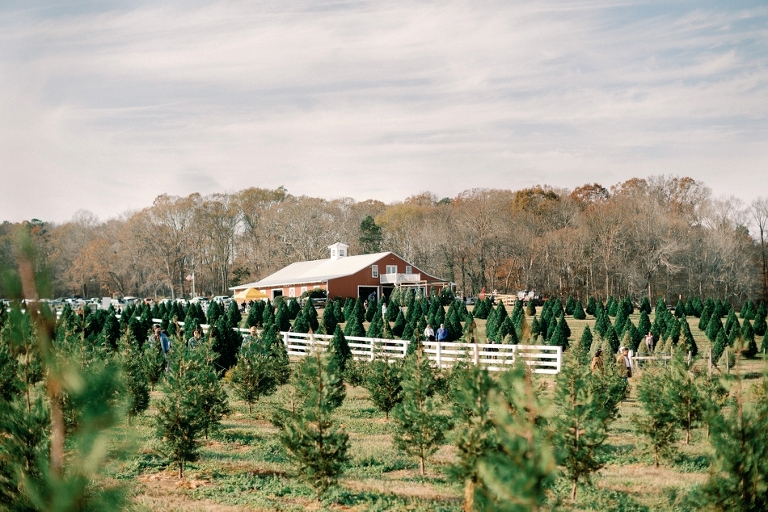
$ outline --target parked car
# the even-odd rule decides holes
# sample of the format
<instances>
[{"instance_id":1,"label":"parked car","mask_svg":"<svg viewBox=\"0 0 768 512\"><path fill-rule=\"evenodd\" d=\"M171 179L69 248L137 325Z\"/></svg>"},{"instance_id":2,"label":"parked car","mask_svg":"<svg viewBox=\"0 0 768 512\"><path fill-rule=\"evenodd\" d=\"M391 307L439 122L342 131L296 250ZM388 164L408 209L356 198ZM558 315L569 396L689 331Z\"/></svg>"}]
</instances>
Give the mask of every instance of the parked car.
<instances>
[{"instance_id":1,"label":"parked car","mask_svg":"<svg viewBox=\"0 0 768 512\"><path fill-rule=\"evenodd\" d=\"M207 304L209 300L207 297L203 296L196 296L198 297L194 297L188 302L193 303L205 303Z\"/></svg>"}]
</instances>

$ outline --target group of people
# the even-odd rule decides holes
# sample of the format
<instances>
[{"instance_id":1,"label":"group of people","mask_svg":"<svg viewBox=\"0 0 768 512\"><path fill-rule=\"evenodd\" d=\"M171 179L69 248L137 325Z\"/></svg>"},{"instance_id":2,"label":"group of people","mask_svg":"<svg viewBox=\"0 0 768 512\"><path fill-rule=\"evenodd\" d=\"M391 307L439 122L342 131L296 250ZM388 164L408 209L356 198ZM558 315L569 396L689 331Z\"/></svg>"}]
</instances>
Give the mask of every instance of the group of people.
<instances>
[{"instance_id":1,"label":"group of people","mask_svg":"<svg viewBox=\"0 0 768 512\"><path fill-rule=\"evenodd\" d=\"M430 341L447 341L448 336L448 332L443 323L441 323L436 334L435 332L430 324L427 325L424 331L424 336L425 340Z\"/></svg>"},{"instance_id":2,"label":"group of people","mask_svg":"<svg viewBox=\"0 0 768 512\"><path fill-rule=\"evenodd\" d=\"M629 349L626 347L620 347L616 357L616 362L620 373L625 379L632 378L632 366L629 354ZM599 347L593 356L590 367L593 373L604 373L604 364L602 358L603 350Z\"/></svg>"}]
</instances>

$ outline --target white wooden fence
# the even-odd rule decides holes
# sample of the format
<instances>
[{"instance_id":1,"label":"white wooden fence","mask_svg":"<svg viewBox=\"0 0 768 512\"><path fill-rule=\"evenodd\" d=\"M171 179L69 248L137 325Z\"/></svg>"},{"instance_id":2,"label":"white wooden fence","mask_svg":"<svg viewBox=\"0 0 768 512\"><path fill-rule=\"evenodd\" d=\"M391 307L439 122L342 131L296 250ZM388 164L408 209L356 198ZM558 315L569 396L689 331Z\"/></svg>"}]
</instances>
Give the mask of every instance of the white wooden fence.
<instances>
[{"instance_id":1,"label":"white wooden fence","mask_svg":"<svg viewBox=\"0 0 768 512\"><path fill-rule=\"evenodd\" d=\"M516 362L517 357L521 358L531 367L533 373L544 374L556 374L560 372L562 364L562 346L457 343L451 342L423 341L424 351L439 368L450 368L460 361L465 361L485 367L490 371L503 371ZM350 336L345 336L354 358L361 360L373 360L379 358L404 358L410 341ZM315 350L326 351L333 335L311 334L281 331L281 335L289 356L303 357ZM243 334L247 334L249 329L234 329ZM209 326L204 324L200 326L207 332ZM153 319L153 323L161 323L162 319ZM177 322L183 328L184 322Z\"/></svg>"},{"instance_id":2,"label":"white wooden fence","mask_svg":"<svg viewBox=\"0 0 768 512\"><path fill-rule=\"evenodd\" d=\"M562 348L558 346L479 344L423 341L424 351L436 366L443 368L451 367L461 360L482 366L491 371L502 371L514 363L518 356L531 366L534 373L547 374L556 374L560 372L562 363ZM348 336L346 338L355 359L372 360L379 358L404 358L410 341ZM303 357L315 350L326 351L333 336L328 335L280 332L289 355Z\"/></svg>"}]
</instances>

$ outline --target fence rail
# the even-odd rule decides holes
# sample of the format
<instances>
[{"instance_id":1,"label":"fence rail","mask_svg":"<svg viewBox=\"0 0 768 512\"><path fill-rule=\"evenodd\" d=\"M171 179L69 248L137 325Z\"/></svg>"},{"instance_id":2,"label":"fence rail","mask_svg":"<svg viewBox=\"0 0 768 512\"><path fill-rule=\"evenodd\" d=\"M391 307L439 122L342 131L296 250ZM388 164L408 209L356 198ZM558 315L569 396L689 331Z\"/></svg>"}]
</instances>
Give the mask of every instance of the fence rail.
<instances>
[{"instance_id":1,"label":"fence rail","mask_svg":"<svg viewBox=\"0 0 768 512\"><path fill-rule=\"evenodd\" d=\"M461 361L465 361L482 366L491 371L504 371L520 357L531 367L533 373L544 374L558 374L562 366L562 347L555 346L459 343L450 342L423 341L424 351L439 368L449 368ZM360 360L405 358L410 341L350 336L345 336L354 358ZM281 331L281 335L289 356L304 357L311 354L313 350L326 351L333 335L311 334ZM240 334L247 334L249 329L235 328ZM209 326L203 323L201 327L207 332ZM162 319L151 319L155 323L161 323ZM179 320L178 324L183 327L184 323Z\"/></svg>"},{"instance_id":2,"label":"fence rail","mask_svg":"<svg viewBox=\"0 0 768 512\"><path fill-rule=\"evenodd\" d=\"M560 372L562 363L562 348L550 346L484 344L424 341L424 353L440 368L450 368L462 360L485 367L490 371L503 371L515 362L519 356L532 368L533 373L546 374L556 374ZM348 336L346 338L355 359L370 360L385 358L404 358L410 341ZM306 356L314 350L326 351L332 337L328 335L280 332L289 355L300 357Z\"/></svg>"}]
</instances>

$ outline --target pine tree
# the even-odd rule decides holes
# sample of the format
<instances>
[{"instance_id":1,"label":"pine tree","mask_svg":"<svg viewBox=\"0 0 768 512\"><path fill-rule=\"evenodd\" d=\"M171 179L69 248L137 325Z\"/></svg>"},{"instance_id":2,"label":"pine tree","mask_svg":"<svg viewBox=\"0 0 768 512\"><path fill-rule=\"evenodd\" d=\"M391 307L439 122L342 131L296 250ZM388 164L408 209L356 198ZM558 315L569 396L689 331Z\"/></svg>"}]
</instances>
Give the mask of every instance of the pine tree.
<instances>
[{"instance_id":1,"label":"pine tree","mask_svg":"<svg viewBox=\"0 0 768 512\"><path fill-rule=\"evenodd\" d=\"M573 315L575 309L576 303L572 295L569 295L567 301L566 300L565 313L567 315Z\"/></svg>"},{"instance_id":2,"label":"pine tree","mask_svg":"<svg viewBox=\"0 0 768 512\"><path fill-rule=\"evenodd\" d=\"M679 299L675 307L674 314L675 317L679 318L683 316L685 316L685 307L681 299Z\"/></svg>"},{"instance_id":3,"label":"pine tree","mask_svg":"<svg viewBox=\"0 0 768 512\"><path fill-rule=\"evenodd\" d=\"M328 347L329 356L329 360L332 368L338 371L339 377L341 379L346 369L347 362L352 359L352 353L344 334L338 325Z\"/></svg>"},{"instance_id":4,"label":"pine tree","mask_svg":"<svg viewBox=\"0 0 768 512\"><path fill-rule=\"evenodd\" d=\"M719 331L723 329L722 321L717 315L713 314L711 317L706 330L706 334L710 341L714 341L716 338Z\"/></svg>"},{"instance_id":5,"label":"pine tree","mask_svg":"<svg viewBox=\"0 0 768 512\"><path fill-rule=\"evenodd\" d=\"M582 320L586 319L586 314L583 308L582 304L580 300L578 300L575 305L574 307L573 314L573 318L578 320Z\"/></svg>"},{"instance_id":6,"label":"pine tree","mask_svg":"<svg viewBox=\"0 0 768 512\"><path fill-rule=\"evenodd\" d=\"M233 300L230 304L226 314L229 325L233 328L239 328L242 320L242 315L238 306L237 302Z\"/></svg>"},{"instance_id":7,"label":"pine tree","mask_svg":"<svg viewBox=\"0 0 768 512\"><path fill-rule=\"evenodd\" d=\"M263 325L263 317L265 305L264 301L259 300L252 303L248 315L246 319L246 326L249 327L255 326L257 327Z\"/></svg>"},{"instance_id":8,"label":"pine tree","mask_svg":"<svg viewBox=\"0 0 768 512\"><path fill-rule=\"evenodd\" d=\"M605 338L608 342L611 349L609 353L613 354L617 353L620 346L619 340L617 335L612 326L609 325L606 330Z\"/></svg>"},{"instance_id":9,"label":"pine tree","mask_svg":"<svg viewBox=\"0 0 768 512\"><path fill-rule=\"evenodd\" d=\"M372 317L372 320L367 331L366 336L372 338L382 338L384 334L384 328L382 316L381 314L377 314Z\"/></svg>"},{"instance_id":10,"label":"pine tree","mask_svg":"<svg viewBox=\"0 0 768 512\"><path fill-rule=\"evenodd\" d=\"M179 480L183 478L184 463L196 460L199 454L200 439L203 429L203 413L201 399L198 393L190 392L196 388L195 372L198 368L197 360L187 359L181 356L181 351L172 352L170 368L163 387L164 395L157 407L158 413L155 418L158 437L164 441L162 450L171 461L177 464Z\"/></svg>"},{"instance_id":11,"label":"pine tree","mask_svg":"<svg viewBox=\"0 0 768 512\"><path fill-rule=\"evenodd\" d=\"M277 306L276 311L274 317L274 323L278 332L284 332L289 330L291 326L291 317L289 309L284 300L280 301L277 301ZM268 324L265 320L265 326Z\"/></svg>"},{"instance_id":12,"label":"pine tree","mask_svg":"<svg viewBox=\"0 0 768 512\"><path fill-rule=\"evenodd\" d=\"M742 347L741 356L748 358L752 358L756 355L758 348L755 339L755 334L752 326L749 320L744 320L741 330L742 338Z\"/></svg>"},{"instance_id":13,"label":"pine tree","mask_svg":"<svg viewBox=\"0 0 768 512\"><path fill-rule=\"evenodd\" d=\"M618 414L618 399L607 407L604 399L606 394L594 392L594 388L600 389L599 376L593 375L589 367L583 363L575 352L570 350L566 355L562 369L556 378L554 401L556 412L552 421L553 439L560 465L564 467L567 477L571 483L571 500L575 500L579 480L590 481L590 476L605 465L600 456L608 436L608 426Z\"/></svg>"},{"instance_id":14,"label":"pine tree","mask_svg":"<svg viewBox=\"0 0 768 512\"><path fill-rule=\"evenodd\" d=\"M293 331L299 333L308 333L310 330L310 326L308 321L301 311L297 316L293 323L292 328Z\"/></svg>"},{"instance_id":15,"label":"pine tree","mask_svg":"<svg viewBox=\"0 0 768 512\"><path fill-rule=\"evenodd\" d=\"M365 377L363 385L369 391L371 400L378 409L385 413L385 418L388 422L390 411L403 400L402 376L403 366L401 360L393 361L378 359L371 362Z\"/></svg>"},{"instance_id":16,"label":"pine tree","mask_svg":"<svg viewBox=\"0 0 768 512\"><path fill-rule=\"evenodd\" d=\"M402 311L398 311L392 330L393 334L398 337L403 337L406 324L405 316Z\"/></svg>"},{"instance_id":17,"label":"pine tree","mask_svg":"<svg viewBox=\"0 0 768 512\"><path fill-rule=\"evenodd\" d=\"M344 391L339 374L329 370L328 358L318 355L312 355L305 358L299 363L294 384L296 395L301 401L294 410L282 409L275 415L273 422L280 430L278 437L296 468L298 477L313 487L319 497L336 484L348 460L349 437L333 418L333 412L344 400Z\"/></svg>"},{"instance_id":18,"label":"pine tree","mask_svg":"<svg viewBox=\"0 0 768 512\"><path fill-rule=\"evenodd\" d=\"M365 336L365 329L363 323L359 319L357 315L353 312L352 316L347 322L344 329L344 334L347 336L355 336L360 337ZM357 305L354 310L357 311Z\"/></svg>"},{"instance_id":19,"label":"pine tree","mask_svg":"<svg viewBox=\"0 0 768 512\"><path fill-rule=\"evenodd\" d=\"M272 303L269 300L265 303L262 315L262 326L266 329L268 326L276 324L275 309Z\"/></svg>"},{"instance_id":20,"label":"pine tree","mask_svg":"<svg viewBox=\"0 0 768 512\"><path fill-rule=\"evenodd\" d=\"M122 357L122 364L126 379L125 383L128 397L127 412L129 425L132 417L136 416L144 412L148 409L150 401L150 386L142 362L142 355L135 341L131 336L130 331L127 331L118 341L119 347L119 351Z\"/></svg>"},{"instance_id":21,"label":"pine tree","mask_svg":"<svg viewBox=\"0 0 768 512\"><path fill-rule=\"evenodd\" d=\"M678 423L685 431L685 444L690 444L691 430L703 417L705 410L705 402L700 392L701 386L700 379L689 366L686 360L686 355L681 351L676 351L667 370L667 380L662 391L667 395L672 413Z\"/></svg>"},{"instance_id":22,"label":"pine tree","mask_svg":"<svg viewBox=\"0 0 768 512\"><path fill-rule=\"evenodd\" d=\"M197 365L193 376L194 392L198 395L202 413L200 419L203 435L207 440L210 432L219 430L222 418L231 412L229 407L227 395L220 381L215 367L219 355L213 350L212 343L208 342L201 345L195 350L186 352L185 357L193 361Z\"/></svg>"},{"instance_id":23,"label":"pine tree","mask_svg":"<svg viewBox=\"0 0 768 512\"><path fill-rule=\"evenodd\" d=\"M303 315L309 324L313 332L317 332L319 328L318 314L310 298L307 298L303 307L302 312Z\"/></svg>"},{"instance_id":24,"label":"pine tree","mask_svg":"<svg viewBox=\"0 0 768 512\"><path fill-rule=\"evenodd\" d=\"M403 401L394 408L395 430L393 434L393 438L397 448L407 454L418 456L419 462L420 475L425 476L425 461L427 457L436 451L445 438L445 433L450 427L449 418L439 413L439 407L432 395L434 387L435 378L428 358L424 356L422 350L419 346L415 352L407 357L404 365L402 386L404 396Z\"/></svg>"},{"instance_id":25,"label":"pine tree","mask_svg":"<svg viewBox=\"0 0 768 512\"><path fill-rule=\"evenodd\" d=\"M646 313L646 315L650 315L650 314L652 310L649 300L647 296L645 296L642 300L640 305L639 310L642 313Z\"/></svg>"},{"instance_id":26,"label":"pine tree","mask_svg":"<svg viewBox=\"0 0 768 512\"><path fill-rule=\"evenodd\" d=\"M377 300L371 296L367 303L367 307L365 311L365 315L364 317L366 322L371 322L375 316L380 316L380 307Z\"/></svg>"},{"instance_id":27,"label":"pine tree","mask_svg":"<svg viewBox=\"0 0 768 512\"><path fill-rule=\"evenodd\" d=\"M588 300L587 306L585 312L591 316L595 316L596 312L596 307L597 309L595 298L591 295Z\"/></svg>"},{"instance_id":28,"label":"pine tree","mask_svg":"<svg viewBox=\"0 0 768 512\"><path fill-rule=\"evenodd\" d=\"M334 303L327 304L324 310L323 315L323 330L326 334L330 334L334 332L338 323L335 312L334 300Z\"/></svg>"},{"instance_id":29,"label":"pine tree","mask_svg":"<svg viewBox=\"0 0 768 512\"><path fill-rule=\"evenodd\" d=\"M637 395L644 412L643 416L633 415L632 419L638 433L648 438L649 445L653 452L655 466L659 467L660 457L670 454L673 450L673 443L677 437L675 417L672 412L673 408L668 396L658 391L665 388L668 377L667 372L661 367L644 369L637 387Z\"/></svg>"},{"instance_id":30,"label":"pine tree","mask_svg":"<svg viewBox=\"0 0 768 512\"><path fill-rule=\"evenodd\" d=\"M687 319L683 319L681 323L682 337L684 341L684 349L686 353L690 353L691 357L695 357L698 353L698 347L695 341L689 325Z\"/></svg>"},{"instance_id":31,"label":"pine tree","mask_svg":"<svg viewBox=\"0 0 768 512\"><path fill-rule=\"evenodd\" d=\"M472 365L458 369L452 382L451 397L453 413L453 421L457 428L455 442L458 453L458 463L450 468L450 477L464 484L464 510L474 510L474 500L476 489L480 484L478 469L479 461L496 448L497 443L488 403L489 391L498 387L486 369Z\"/></svg>"},{"instance_id":32,"label":"pine tree","mask_svg":"<svg viewBox=\"0 0 768 512\"><path fill-rule=\"evenodd\" d=\"M220 305L217 301L212 301L208 306L208 308L206 312L207 322L210 325L214 325L218 320L224 313Z\"/></svg>"},{"instance_id":33,"label":"pine tree","mask_svg":"<svg viewBox=\"0 0 768 512\"><path fill-rule=\"evenodd\" d=\"M301 306L296 298L291 298L287 303L287 308L289 320L294 320L298 315L301 311Z\"/></svg>"},{"instance_id":34,"label":"pine tree","mask_svg":"<svg viewBox=\"0 0 768 512\"><path fill-rule=\"evenodd\" d=\"M714 450L709 478L694 494L698 506L720 510L736 510L755 511L768 510L768 458L765 451L768 446L768 402L764 399L751 404L744 400L741 380L737 377L733 402L726 415L715 414L711 423L711 433L710 442ZM766 387L764 379L762 392L765 397Z\"/></svg>"},{"instance_id":35,"label":"pine tree","mask_svg":"<svg viewBox=\"0 0 768 512\"><path fill-rule=\"evenodd\" d=\"M536 511L544 504L547 490L550 486L556 470L556 463L551 443L546 433L542 430L540 421L541 407L537 400L533 385L524 364L518 364L501 375L500 392L490 391L488 399L494 429L492 434L497 438L496 448L483 455L478 464L478 473L480 484L476 487L474 500L477 510L502 510L518 512Z\"/></svg>"},{"instance_id":36,"label":"pine tree","mask_svg":"<svg viewBox=\"0 0 768 512\"><path fill-rule=\"evenodd\" d=\"M334 314L336 318L336 324L345 323L344 308L342 304L343 301L340 299L333 301L333 306Z\"/></svg>"},{"instance_id":37,"label":"pine tree","mask_svg":"<svg viewBox=\"0 0 768 512\"><path fill-rule=\"evenodd\" d=\"M233 330L225 316L220 316L215 324L209 331L208 336L212 341L212 350L219 356L216 359L216 365L221 372L225 372L233 366L236 362L238 352L242 343L242 339L241 335Z\"/></svg>"},{"instance_id":38,"label":"pine tree","mask_svg":"<svg viewBox=\"0 0 768 512\"><path fill-rule=\"evenodd\" d=\"M237 364L229 372L230 383L236 396L248 404L248 413L251 414L253 405L263 396L270 396L277 390L278 381L275 369L275 359L269 355L257 350L241 350L238 355Z\"/></svg>"}]
</instances>

